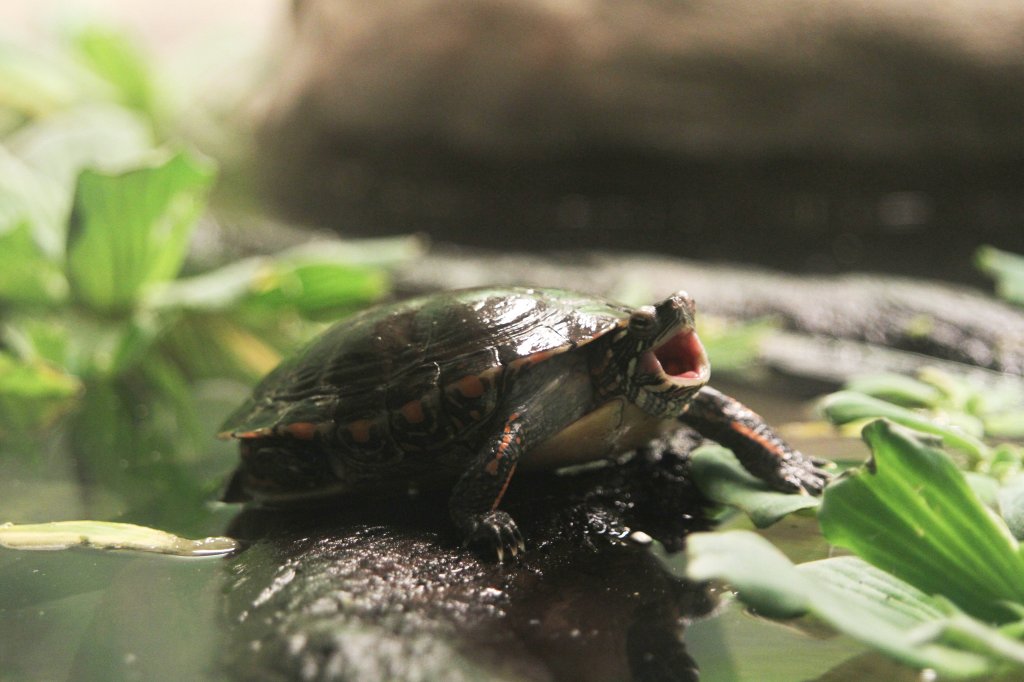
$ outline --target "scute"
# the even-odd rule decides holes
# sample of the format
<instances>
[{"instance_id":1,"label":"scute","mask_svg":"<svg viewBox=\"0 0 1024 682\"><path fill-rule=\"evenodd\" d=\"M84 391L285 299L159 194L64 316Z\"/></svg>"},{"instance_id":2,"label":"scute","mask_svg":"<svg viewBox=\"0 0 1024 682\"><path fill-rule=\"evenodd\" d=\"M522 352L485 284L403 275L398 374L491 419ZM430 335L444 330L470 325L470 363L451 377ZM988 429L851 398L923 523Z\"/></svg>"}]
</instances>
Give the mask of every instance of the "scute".
<instances>
[{"instance_id":1,"label":"scute","mask_svg":"<svg viewBox=\"0 0 1024 682\"><path fill-rule=\"evenodd\" d=\"M514 362L572 349L626 323L630 309L606 301L559 290L512 288L508 289L474 289L431 295L366 310L334 325L294 357L285 361L257 386L252 397L225 422L222 436L251 437L269 435L287 424L345 422L353 416L385 413L429 393L432 388L449 386L469 375L493 375Z\"/></svg>"}]
</instances>

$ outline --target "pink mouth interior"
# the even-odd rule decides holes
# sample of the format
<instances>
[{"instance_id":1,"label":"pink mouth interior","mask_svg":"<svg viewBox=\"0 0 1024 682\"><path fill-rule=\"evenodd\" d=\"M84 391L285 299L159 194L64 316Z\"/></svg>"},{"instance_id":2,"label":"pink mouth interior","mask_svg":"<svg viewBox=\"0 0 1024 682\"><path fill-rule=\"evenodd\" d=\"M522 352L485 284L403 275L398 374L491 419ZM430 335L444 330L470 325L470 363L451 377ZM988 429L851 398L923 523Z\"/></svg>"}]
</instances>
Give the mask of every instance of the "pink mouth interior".
<instances>
[{"instance_id":1,"label":"pink mouth interior","mask_svg":"<svg viewBox=\"0 0 1024 682\"><path fill-rule=\"evenodd\" d=\"M664 372L670 376L686 379L699 379L705 371L706 359L703 347L696 333L691 330L681 332L675 335L662 344L653 351Z\"/></svg>"}]
</instances>

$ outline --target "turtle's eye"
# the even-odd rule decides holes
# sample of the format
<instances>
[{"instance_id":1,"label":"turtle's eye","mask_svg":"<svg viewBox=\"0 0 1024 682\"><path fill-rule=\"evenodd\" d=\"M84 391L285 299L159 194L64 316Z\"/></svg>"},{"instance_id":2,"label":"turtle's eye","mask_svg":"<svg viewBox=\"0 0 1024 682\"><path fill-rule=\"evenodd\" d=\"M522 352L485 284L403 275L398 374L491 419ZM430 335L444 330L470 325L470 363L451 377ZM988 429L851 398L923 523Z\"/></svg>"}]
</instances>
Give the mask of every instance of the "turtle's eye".
<instances>
[{"instance_id":1,"label":"turtle's eye","mask_svg":"<svg viewBox=\"0 0 1024 682\"><path fill-rule=\"evenodd\" d=\"M632 312L629 322L629 328L631 332L642 337L647 337L656 331L657 325L657 318L655 310L653 306L643 306Z\"/></svg>"}]
</instances>

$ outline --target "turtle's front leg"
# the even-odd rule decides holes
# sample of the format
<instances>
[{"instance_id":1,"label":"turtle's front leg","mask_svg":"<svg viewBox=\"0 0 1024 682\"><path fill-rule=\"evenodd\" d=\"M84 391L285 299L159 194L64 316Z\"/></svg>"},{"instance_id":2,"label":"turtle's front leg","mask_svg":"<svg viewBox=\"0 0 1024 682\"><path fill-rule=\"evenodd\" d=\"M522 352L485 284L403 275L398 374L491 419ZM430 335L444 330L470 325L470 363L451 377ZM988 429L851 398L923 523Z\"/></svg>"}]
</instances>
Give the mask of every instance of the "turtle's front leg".
<instances>
[{"instance_id":1,"label":"turtle's front leg","mask_svg":"<svg viewBox=\"0 0 1024 682\"><path fill-rule=\"evenodd\" d=\"M493 547L499 560L503 562L506 551L514 556L525 549L523 538L515 522L508 513L497 509L513 474L518 460L523 451L524 437L524 422L519 413L512 413L505 420L501 431L487 439L469 468L459 479L454 488L449 503L452 519L467 543L481 543Z\"/></svg>"},{"instance_id":2,"label":"turtle's front leg","mask_svg":"<svg viewBox=\"0 0 1024 682\"><path fill-rule=\"evenodd\" d=\"M703 436L731 449L747 470L776 489L785 492L797 492L819 495L832 476L820 467L825 462L810 458L788 445L768 426L760 416L738 401L706 385L699 391L687 411L680 417L681 421L695 429Z\"/></svg>"}]
</instances>

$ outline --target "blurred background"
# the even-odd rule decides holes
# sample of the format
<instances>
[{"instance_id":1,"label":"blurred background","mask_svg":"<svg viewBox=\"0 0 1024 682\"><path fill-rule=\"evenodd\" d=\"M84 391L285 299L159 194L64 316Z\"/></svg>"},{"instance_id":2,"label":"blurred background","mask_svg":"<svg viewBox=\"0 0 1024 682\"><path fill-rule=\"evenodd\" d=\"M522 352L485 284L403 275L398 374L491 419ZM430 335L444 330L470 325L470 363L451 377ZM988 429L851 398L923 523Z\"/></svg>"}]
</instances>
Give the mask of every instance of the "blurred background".
<instances>
[{"instance_id":1,"label":"blurred background","mask_svg":"<svg viewBox=\"0 0 1024 682\"><path fill-rule=\"evenodd\" d=\"M421 229L442 239L494 247L635 249L691 257L758 262L801 272L868 270L968 279L974 276L965 255L983 241L1019 251L1024 243L1022 182L1024 57L1021 41L1024 13L1015 2L880 0L822 3L801 0L673 2L447 0L373 3L308 0L293 5L294 32L264 87L257 159L270 196L289 214L346 231L376 234Z\"/></svg>"},{"instance_id":2,"label":"blurred background","mask_svg":"<svg viewBox=\"0 0 1024 682\"><path fill-rule=\"evenodd\" d=\"M571 285L641 304L685 285L696 297L717 383L751 403L804 451L840 458L866 454L851 430L837 435L808 409L807 401L865 369L898 371L863 392L901 398L978 438L1024 439L1024 314L967 284L1024 304L1024 223L1024 4L1011 0L239 0L142 3L129 0L4 0L0 5L0 525L78 518L143 524L194 537L221 534L238 511L214 500L238 453L212 435L260 377L327 324L369 304L413 291L498 281ZM223 679L216 660L301 666L302 658L260 653L258 637L291 648L278 622L249 621L257 640L223 622L222 603L228 571L256 595L284 566L276 552L256 550L220 565L79 554L0 553L0 679ZM863 679L874 664L887 679L917 679L914 670L887 667L851 639L808 636L734 610L690 629L688 640L708 679ZM807 522L770 531L792 557L815 560L831 550ZM567 625L537 646L560 650L573 637ZM1018 471L1024 451L1006 449L998 466ZM894 282L883 275L946 281L956 288ZM576 615L586 621L595 601L580 591ZM357 628L376 628L389 614L371 610ZM666 617L665 639L678 646L677 621Z\"/></svg>"},{"instance_id":3,"label":"blurred background","mask_svg":"<svg viewBox=\"0 0 1024 682\"><path fill-rule=\"evenodd\" d=\"M79 15L105 16L128 28L153 56L179 75L196 66L188 88L222 111L231 103L233 124L254 130L250 172L258 194L277 215L358 236L426 232L432 239L502 249L624 248L697 258L762 263L798 272L882 271L980 282L966 254L982 243L1024 251L1024 134L1021 123L1024 106L1024 11L1013 0L851 0L824 5L810 0L723 1L441 0L366 3L344 0L222 2L210 7L188 2L162 8L109 0L73 3ZM53 17L68 20L68 3L14 3L1 8L5 25L23 37L52 35Z\"/></svg>"},{"instance_id":4,"label":"blurred background","mask_svg":"<svg viewBox=\"0 0 1024 682\"><path fill-rule=\"evenodd\" d=\"M798 270L827 271L861 269L968 274L960 255L984 240L1019 249L1024 233L1021 197L1022 101L1021 11L1014 2L807 2L486 2L299 2L294 5L295 32L267 89L259 152L273 197L293 214L344 230L376 233L422 229L441 238L490 246L631 248L704 258L751 260Z\"/></svg>"}]
</instances>

